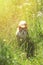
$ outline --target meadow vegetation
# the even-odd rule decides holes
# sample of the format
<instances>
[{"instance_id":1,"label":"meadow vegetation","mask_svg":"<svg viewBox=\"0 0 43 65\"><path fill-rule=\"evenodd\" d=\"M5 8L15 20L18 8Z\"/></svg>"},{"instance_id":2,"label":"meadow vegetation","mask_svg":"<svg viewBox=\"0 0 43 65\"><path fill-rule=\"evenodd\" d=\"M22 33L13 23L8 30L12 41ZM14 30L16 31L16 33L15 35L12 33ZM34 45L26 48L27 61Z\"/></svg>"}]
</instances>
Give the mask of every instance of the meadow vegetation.
<instances>
[{"instance_id":1,"label":"meadow vegetation","mask_svg":"<svg viewBox=\"0 0 43 65\"><path fill-rule=\"evenodd\" d=\"M43 0L0 0L0 65L43 65ZM32 42L33 41L35 45L35 51L34 55L36 56L32 57L31 57L27 59L26 56L26 54L21 47L18 47L18 43L16 39L16 31L19 21L22 21L20 20L25 20L27 23L29 36Z\"/></svg>"}]
</instances>

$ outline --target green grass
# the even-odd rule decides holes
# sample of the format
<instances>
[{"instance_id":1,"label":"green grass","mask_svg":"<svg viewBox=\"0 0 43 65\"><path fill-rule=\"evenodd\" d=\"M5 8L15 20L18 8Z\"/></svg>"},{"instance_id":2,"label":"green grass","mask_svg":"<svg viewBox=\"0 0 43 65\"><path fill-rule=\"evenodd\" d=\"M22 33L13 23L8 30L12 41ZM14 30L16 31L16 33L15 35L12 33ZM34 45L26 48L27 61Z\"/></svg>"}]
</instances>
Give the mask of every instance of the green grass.
<instances>
[{"instance_id":1,"label":"green grass","mask_svg":"<svg viewBox=\"0 0 43 65\"><path fill-rule=\"evenodd\" d=\"M9 2L7 2L4 0L4 4L1 0L0 5L1 5L0 10L1 8L0 13L0 65L43 65L43 15L37 17L37 13L39 10L40 12L41 6L40 4L40 8L38 5L39 8L37 12L37 7L35 4L37 4L35 0L34 1L30 0L29 3L30 1L32 5L25 5L25 6L22 4L26 2L23 0L19 2L16 0L17 1L11 0L13 1L9 0ZM22 48L18 47L18 43L16 37L16 31L18 24L20 20L26 20L28 28L28 32L31 40L34 42L35 46L35 51L34 55L36 56L33 57L29 57L27 60L26 56L26 52L24 52L24 50ZM22 9L19 7L21 3L22 7L23 5ZM4 12L3 10L4 8Z\"/></svg>"},{"instance_id":2,"label":"green grass","mask_svg":"<svg viewBox=\"0 0 43 65\"><path fill-rule=\"evenodd\" d=\"M35 51L35 56L33 57L31 57L27 59L26 57L26 53L22 51L24 50L22 48L21 50L18 46L18 42L17 42L15 34L16 33L15 29L16 31L16 27L15 26L11 29L9 33L11 34L9 36L8 33L6 38L6 36L2 37L0 37L0 64L2 65L6 64L4 65L43 65L43 37L41 36L43 32L40 28L39 25L40 24L34 21L34 23L30 23L30 26L28 30L29 31L29 35L31 39L32 40L33 40L36 48ZM16 24L18 23L14 24L17 26ZM33 26L34 24L34 28ZM27 23L28 25L28 22ZM31 27L31 25L32 25L32 26ZM40 32L41 32L41 33L40 34Z\"/></svg>"}]
</instances>

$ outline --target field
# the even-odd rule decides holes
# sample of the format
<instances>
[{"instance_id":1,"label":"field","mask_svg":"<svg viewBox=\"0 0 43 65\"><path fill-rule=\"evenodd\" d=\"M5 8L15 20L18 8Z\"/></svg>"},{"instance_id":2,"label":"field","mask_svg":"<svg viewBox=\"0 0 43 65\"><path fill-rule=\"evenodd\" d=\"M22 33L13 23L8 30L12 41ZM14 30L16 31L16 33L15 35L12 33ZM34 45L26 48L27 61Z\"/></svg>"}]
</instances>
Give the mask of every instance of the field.
<instances>
[{"instance_id":1,"label":"field","mask_svg":"<svg viewBox=\"0 0 43 65\"><path fill-rule=\"evenodd\" d=\"M43 0L0 0L0 65L43 65ZM23 47L18 47L18 43L16 37L16 31L19 21L22 21L20 20L25 20L27 22L28 32L31 40L33 41L35 46L35 50L34 57L29 57L27 60L26 55L26 54L22 48Z\"/></svg>"}]
</instances>

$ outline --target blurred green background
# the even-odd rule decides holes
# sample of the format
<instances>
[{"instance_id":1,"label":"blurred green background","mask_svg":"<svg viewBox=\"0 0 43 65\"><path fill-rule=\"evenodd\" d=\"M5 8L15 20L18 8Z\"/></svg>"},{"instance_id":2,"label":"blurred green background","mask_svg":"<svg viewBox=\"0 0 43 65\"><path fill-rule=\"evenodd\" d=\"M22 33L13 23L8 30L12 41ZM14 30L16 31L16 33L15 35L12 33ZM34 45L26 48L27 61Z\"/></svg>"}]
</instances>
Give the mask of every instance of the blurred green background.
<instances>
[{"instance_id":1,"label":"blurred green background","mask_svg":"<svg viewBox=\"0 0 43 65\"><path fill-rule=\"evenodd\" d=\"M43 65L43 0L0 0L0 65ZM35 47L36 48L35 53L35 57L34 57L27 59L26 56L25 52L21 51L20 47L19 49L18 47L18 43L16 39L16 31L19 21L22 21L20 20L25 20L27 23L29 35L32 41L34 41Z\"/></svg>"}]
</instances>

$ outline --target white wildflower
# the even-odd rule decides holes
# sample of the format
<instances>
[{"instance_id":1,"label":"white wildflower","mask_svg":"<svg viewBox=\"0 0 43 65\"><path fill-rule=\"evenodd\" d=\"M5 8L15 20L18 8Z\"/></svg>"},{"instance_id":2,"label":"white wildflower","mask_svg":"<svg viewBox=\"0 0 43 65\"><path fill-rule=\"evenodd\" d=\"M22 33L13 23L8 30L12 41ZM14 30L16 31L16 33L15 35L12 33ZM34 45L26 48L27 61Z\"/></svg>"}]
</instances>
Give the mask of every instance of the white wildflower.
<instances>
[{"instance_id":1,"label":"white wildflower","mask_svg":"<svg viewBox=\"0 0 43 65\"><path fill-rule=\"evenodd\" d=\"M37 13L37 17L42 16L43 15L41 11L38 11Z\"/></svg>"}]
</instances>

